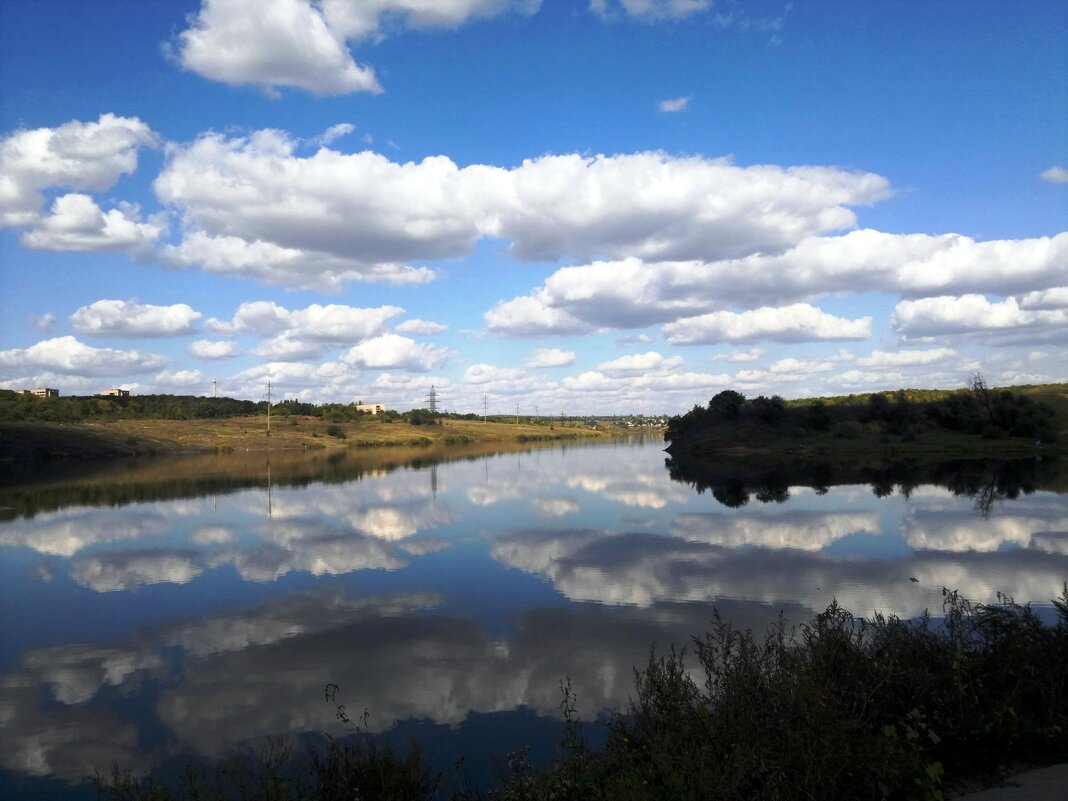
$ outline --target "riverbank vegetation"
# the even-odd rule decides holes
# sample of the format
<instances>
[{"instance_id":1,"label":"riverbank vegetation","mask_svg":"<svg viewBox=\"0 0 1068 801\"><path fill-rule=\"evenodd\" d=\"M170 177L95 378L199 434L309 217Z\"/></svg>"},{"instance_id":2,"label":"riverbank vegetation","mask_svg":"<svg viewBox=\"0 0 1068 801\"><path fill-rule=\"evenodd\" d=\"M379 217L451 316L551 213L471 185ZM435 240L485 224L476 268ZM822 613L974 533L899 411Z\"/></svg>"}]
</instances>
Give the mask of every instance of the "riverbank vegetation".
<instances>
[{"instance_id":1,"label":"riverbank vegetation","mask_svg":"<svg viewBox=\"0 0 1068 801\"><path fill-rule=\"evenodd\" d=\"M628 709L605 717L607 737L604 747L590 748L577 718L574 692L566 680L561 684L563 721L558 759L547 767L532 766L523 751L507 756L498 785L489 789L468 787L461 774L438 774L426 765L417 746L403 754L379 743L354 722L355 734L297 757L274 742L265 752L246 751L221 765L190 768L184 781L169 785L150 779L140 780L116 768L95 777L99 797L107 801L378 799L494 799L498 801L718 799L922 799L932 801L995 781L1004 769L1068 760L1068 587L1055 603L1056 621L1045 623L1035 611L1001 596L994 604L974 604L944 589L944 617L906 621L891 617L855 618L836 603L794 631L781 622L761 637L717 617L687 651L652 652L647 666L635 672L635 689ZM326 696L342 719L352 723L330 687Z\"/></svg>"},{"instance_id":2,"label":"riverbank vegetation","mask_svg":"<svg viewBox=\"0 0 1068 801\"><path fill-rule=\"evenodd\" d=\"M404 413L389 411L374 415L351 404L314 405L287 401L272 405L269 426L266 405L223 398L155 396L40 399L0 390L0 461L32 461L158 453L328 449L391 446L424 446L516 441L522 442L604 437L624 430L590 423L585 418L527 417L488 419L471 414L461 415L414 409Z\"/></svg>"},{"instance_id":3,"label":"riverbank vegetation","mask_svg":"<svg viewBox=\"0 0 1068 801\"><path fill-rule=\"evenodd\" d=\"M968 388L956 391L904 390L851 396L786 401L778 396L749 398L731 389L716 394L706 406L695 405L689 412L670 418L664 434L671 453L695 455L721 453L748 454L764 452L787 453L871 454L895 449L900 452L937 455L1033 454L1036 450L1055 453L1068 435L1068 385L994 389L987 387L981 376L975 375Z\"/></svg>"}]
</instances>

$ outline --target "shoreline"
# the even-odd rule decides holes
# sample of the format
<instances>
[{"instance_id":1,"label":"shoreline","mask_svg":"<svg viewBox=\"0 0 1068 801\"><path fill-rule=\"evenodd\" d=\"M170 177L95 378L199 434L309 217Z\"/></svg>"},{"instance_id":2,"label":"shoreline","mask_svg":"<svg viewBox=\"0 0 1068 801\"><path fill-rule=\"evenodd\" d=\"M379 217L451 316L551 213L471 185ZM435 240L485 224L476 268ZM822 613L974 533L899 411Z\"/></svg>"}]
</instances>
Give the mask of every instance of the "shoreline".
<instances>
[{"instance_id":1,"label":"shoreline","mask_svg":"<svg viewBox=\"0 0 1068 801\"><path fill-rule=\"evenodd\" d=\"M445 418L438 424L415 425L400 421L327 422L315 417L280 416L268 432L264 416L199 420L123 420L83 423L0 422L0 462L11 464L90 459L105 460L130 456L322 450L326 451L403 446L459 445L605 439L621 435L626 431L606 428L593 429L576 425L487 422Z\"/></svg>"}]
</instances>

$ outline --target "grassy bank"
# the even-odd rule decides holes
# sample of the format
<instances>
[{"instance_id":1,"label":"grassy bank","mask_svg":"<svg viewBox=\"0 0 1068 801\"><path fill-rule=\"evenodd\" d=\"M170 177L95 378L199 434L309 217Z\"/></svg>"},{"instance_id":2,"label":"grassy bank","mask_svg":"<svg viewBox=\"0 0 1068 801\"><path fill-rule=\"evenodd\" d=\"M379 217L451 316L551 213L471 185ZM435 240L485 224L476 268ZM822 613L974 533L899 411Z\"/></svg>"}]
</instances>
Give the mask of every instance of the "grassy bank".
<instances>
[{"instance_id":1,"label":"grassy bank","mask_svg":"<svg viewBox=\"0 0 1068 801\"><path fill-rule=\"evenodd\" d=\"M558 760L544 769L530 766L523 751L510 756L499 786L484 792L452 784L426 767L417 747L403 754L378 744L354 723L355 735L300 756L274 748L242 754L212 767L192 769L180 787L138 780L118 769L96 778L100 798L110 801L367 799L497 799L501 801L719 799L865 799L938 799L997 780L1001 770L1068 759L1068 587L1056 604L1058 620L1048 626L1030 609L1003 599L994 605L971 604L952 592L945 592L945 620L857 619L835 604L793 633L779 623L762 638L715 618L706 634L693 640L691 658L683 650L651 655L647 666L635 672L635 693L628 709L608 717L606 746L591 750L582 737L570 684L561 683L563 723ZM328 698L343 721L348 715L328 687Z\"/></svg>"},{"instance_id":2,"label":"grassy bank","mask_svg":"<svg viewBox=\"0 0 1068 801\"><path fill-rule=\"evenodd\" d=\"M31 460L103 457L140 454L325 449L414 445L422 446L608 437L617 432L574 425L486 422L462 419L443 419L438 423L416 425L400 420L385 421L365 414L359 420L331 422L312 416L284 415L272 420L269 433L265 416L189 420L127 419L75 423L19 422L0 423L0 460Z\"/></svg>"}]
</instances>

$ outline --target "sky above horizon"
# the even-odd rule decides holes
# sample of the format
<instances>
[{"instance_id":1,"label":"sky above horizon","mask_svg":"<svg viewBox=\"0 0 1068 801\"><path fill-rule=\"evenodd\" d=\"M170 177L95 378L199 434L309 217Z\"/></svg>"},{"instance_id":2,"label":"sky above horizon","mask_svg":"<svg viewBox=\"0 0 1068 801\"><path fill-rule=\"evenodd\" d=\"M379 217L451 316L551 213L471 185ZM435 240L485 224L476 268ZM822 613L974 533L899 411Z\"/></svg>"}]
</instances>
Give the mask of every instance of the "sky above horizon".
<instances>
[{"instance_id":1,"label":"sky above horizon","mask_svg":"<svg viewBox=\"0 0 1068 801\"><path fill-rule=\"evenodd\" d=\"M908 387L959 387L978 371L991 386L1068 381L1068 6L1061 2L882 2L875 0L200 0L39 0L0 5L0 388L56 387L64 394L90 394L116 385L137 393L212 394L261 400L270 380L274 399L380 402L398 410L424 406L432 384L440 407L460 412L678 413L724 389L791 398Z\"/></svg>"}]
</instances>

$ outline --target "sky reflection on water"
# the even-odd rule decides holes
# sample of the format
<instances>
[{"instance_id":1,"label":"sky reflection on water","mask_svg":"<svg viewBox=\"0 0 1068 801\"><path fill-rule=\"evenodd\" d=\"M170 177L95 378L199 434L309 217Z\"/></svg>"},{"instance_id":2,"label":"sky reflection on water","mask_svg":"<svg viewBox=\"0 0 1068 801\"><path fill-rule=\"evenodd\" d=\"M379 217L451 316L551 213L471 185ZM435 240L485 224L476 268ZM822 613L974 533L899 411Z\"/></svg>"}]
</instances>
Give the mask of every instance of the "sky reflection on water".
<instances>
[{"instance_id":1,"label":"sky reflection on water","mask_svg":"<svg viewBox=\"0 0 1068 801\"><path fill-rule=\"evenodd\" d=\"M657 440L485 455L436 464L395 462L386 470L328 460L313 468L272 456L274 481L242 462L243 481L227 479L211 494L177 481L168 494L166 462L153 462L150 480L122 491L150 500L118 500L97 486L90 495L124 505L90 506L82 484L38 485L42 501L0 524L0 577L3 581L0 670L0 789L28 776L73 782L115 761L141 772L174 755L221 757L242 740L269 734L334 730L322 687L334 681L347 690L353 708L368 707L375 730L412 718L437 727L459 726L476 713L556 715L561 678L571 676L585 719L625 703L632 686L632 666L645 662L651 644L683 643L704 629L714 605L740 625L763 629L782 609L789 620L803 621L835 598L858 615L881 611L906 617L941 608L943 585L985 602L1004 592L1019 602L1049 603L1068 577L1068 502L1066 496L1038 489L977 512L973 499L930 484L878 498L870 486L788 487L785 502L749 502L735 509L670 478ZM226 463L173 463L176 473L225 474Z\"/></svg>"}]
</instances>

